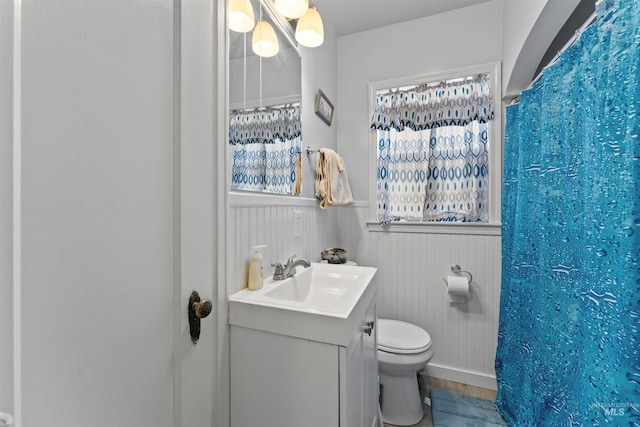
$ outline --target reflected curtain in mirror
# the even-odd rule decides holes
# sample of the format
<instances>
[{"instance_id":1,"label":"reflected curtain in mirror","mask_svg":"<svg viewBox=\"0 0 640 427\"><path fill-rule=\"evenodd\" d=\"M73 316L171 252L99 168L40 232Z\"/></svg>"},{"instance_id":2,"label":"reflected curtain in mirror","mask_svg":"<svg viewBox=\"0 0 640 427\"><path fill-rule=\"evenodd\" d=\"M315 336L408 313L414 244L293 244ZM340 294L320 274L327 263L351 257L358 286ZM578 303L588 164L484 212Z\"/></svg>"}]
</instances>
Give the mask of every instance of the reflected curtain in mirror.
<instances>
[{"instance_id":1,"label":"reflected curtain in mirror","mask_svg":"<svg viewBox=\"0 0 640 427\"><path fill-rule=\"evenodd\" d=\"M232 168L231 188L235 190L255 191L285 194L295 193L296 181L302 179L296 167L300 160L301 142L300 104L287 105L245 110L232 111L230 115L229 134L229 141L231 150Z\"/></svg>"}]
</instances>

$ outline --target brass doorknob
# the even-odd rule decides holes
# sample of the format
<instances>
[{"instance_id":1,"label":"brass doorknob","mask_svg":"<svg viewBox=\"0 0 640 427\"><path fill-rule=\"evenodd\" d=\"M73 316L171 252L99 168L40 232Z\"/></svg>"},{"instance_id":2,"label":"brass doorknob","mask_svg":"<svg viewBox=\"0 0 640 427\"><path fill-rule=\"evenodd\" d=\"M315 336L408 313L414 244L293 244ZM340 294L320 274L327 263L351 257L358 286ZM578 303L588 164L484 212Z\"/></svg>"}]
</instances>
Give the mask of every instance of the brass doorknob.
<instances>
[{"instance_id":1,"label":"brass doorknob","mask_svg":"<svg viewBox=\"0 0 640 427\"><path fill-rule=\"evenodd\" d=\"M202 299L198 302L194 302L192 305L192 308L196 316L201 319L207 317L211 312L213 307L212 302L208 299Z\"/></svg>"},{"instance_id":2,"label":"brass doorknob","mask_svg":"<svg viewBox=\"0 0 640 427\"><path fill-rule=\"evenodd\" d=\"M196 344L200 336L200 329L201 319L207 317L211 312L213 307L212 302L208 299L201 299L197 291L193 291L188 302L188 317L190 329L190 335L193 343Z\"/></svg>"}]
</instances>

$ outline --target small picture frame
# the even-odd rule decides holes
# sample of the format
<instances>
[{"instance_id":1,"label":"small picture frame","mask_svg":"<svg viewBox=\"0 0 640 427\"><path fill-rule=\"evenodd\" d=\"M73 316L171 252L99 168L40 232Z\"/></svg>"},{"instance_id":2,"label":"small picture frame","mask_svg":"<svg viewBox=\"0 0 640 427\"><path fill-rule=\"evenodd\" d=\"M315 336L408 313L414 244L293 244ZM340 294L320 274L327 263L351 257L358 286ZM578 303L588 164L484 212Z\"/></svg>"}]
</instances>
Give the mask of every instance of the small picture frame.
<instances>
[{"instance_id":1,"label":"small picture frame","mask_svg":"<svg viewBox=\"0 0 640 427\"><path fill-rule=\"evenodd\" d=\"M318 89L315 102L315 107L314 111L327 125L331 126L333 116L334 108L333 104L329 100L322 90Z\"/></svg>"}]
</instances>

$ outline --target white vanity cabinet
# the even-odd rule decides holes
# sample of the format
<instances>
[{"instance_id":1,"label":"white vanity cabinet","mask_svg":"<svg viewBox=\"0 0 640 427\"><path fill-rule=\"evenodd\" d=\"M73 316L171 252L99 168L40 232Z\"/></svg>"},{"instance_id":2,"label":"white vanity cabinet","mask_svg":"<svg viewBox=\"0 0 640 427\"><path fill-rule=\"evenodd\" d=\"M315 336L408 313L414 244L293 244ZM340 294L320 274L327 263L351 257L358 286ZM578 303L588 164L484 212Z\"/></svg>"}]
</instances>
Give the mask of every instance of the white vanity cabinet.
<instances>
[{"instance_id":1,"label":"white vanity cabinet","mask_svg":"<svg viewBox=\"0 0 640 427\"><path fill-rule=\"evenodd\" d=\"M375 427L378 422L378 392L376 288L370 283L346 316L332 316L286 310L281 319L274 322L270 307L248 304L241 306L230 304L230 427ZM315 322L329 323L336 333L327 333L325 324L316 326Z\"/></svg>"}]
</instances>

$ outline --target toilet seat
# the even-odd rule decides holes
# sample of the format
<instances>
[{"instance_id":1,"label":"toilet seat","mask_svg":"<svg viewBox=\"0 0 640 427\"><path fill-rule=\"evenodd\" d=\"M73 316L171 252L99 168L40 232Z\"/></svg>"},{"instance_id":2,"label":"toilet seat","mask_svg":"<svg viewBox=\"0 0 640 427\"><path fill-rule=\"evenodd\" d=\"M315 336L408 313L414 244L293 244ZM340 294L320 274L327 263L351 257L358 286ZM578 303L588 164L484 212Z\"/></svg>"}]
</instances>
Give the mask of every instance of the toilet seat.
<instances>
[{"instance_id":1,"label":"toilet seat","mask_svg":"<svg viewBox=\"0 0 640 427\"><path fill-rule=\"evenodd\" d=\"M404 354L414 354L424 352L430 349L432 343L430 335L423 329L416 325L398 320L384 319L378 319L378 349L389 353Z\"/></svg>"}]
</instances>

